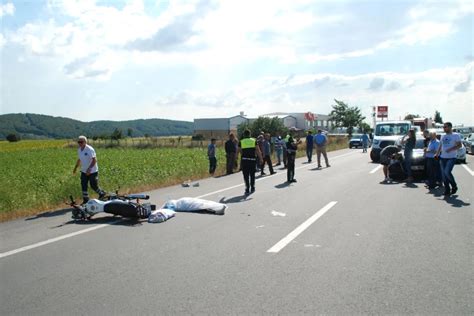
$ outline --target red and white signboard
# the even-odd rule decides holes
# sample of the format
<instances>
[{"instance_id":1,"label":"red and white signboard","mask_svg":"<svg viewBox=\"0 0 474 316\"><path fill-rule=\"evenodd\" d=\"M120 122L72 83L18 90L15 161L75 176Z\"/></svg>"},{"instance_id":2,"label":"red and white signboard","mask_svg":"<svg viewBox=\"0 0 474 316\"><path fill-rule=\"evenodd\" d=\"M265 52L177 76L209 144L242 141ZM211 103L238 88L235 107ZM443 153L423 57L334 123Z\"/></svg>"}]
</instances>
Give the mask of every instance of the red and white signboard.
<instances>
[{"instance_id":1,"label":"red and white signboard","mask_svg":"<svg viewBox=\"0 0 474 316\"><path fill-rule=\"evenodd\" d=\"M377 117L380 118L384 118L388 117L388 106L377 106Z\"/></svg>"},{"instance_id":2,"label":"red and white signboard","mask_svg":"<svg viewBox=\"0 0 474 316\"><path fill-rule=\"evenodd\" d=\"M305 112L305 116L304 114L306 120L309 121L314 121L316 117L315 116L313 113L309 112L307 112L306 114Z\"/></svg>"}]
</instances>

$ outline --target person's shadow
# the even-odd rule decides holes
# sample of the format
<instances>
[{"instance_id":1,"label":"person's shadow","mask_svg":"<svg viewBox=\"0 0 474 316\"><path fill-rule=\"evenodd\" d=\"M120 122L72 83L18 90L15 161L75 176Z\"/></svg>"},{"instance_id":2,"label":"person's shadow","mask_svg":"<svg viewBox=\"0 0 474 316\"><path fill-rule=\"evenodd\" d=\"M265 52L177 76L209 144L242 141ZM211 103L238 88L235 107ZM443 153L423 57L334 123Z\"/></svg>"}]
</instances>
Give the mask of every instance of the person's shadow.
<instances>
[{"instance_id":1,"label":"person's shadow","mask_svg":"<svg viewBox=\"0 0 474 316\"><path fill-rule=\"evenodd\" d=\"M275 185L275 188L280 189L282 189L289 186L290 184L290 183L286 181L287 182L280 183L282 184Z\"/></svg>"},{"instance_id":2,"label":"person's shadow","mask_svg":"<svg viewBox=\"0 0 474 316\"><path fill-rule=\"evenodd\" d=\"M406 188L418 188L418 187L415 183L411 182L406 182L404 186Z\"/></svg>"},{"instance_id":3,"label":"person's shadow","mask_svg":"<svg viewBox=\"0 0 474 316\"><path fill-rule=\"evenodd\" d=\"M220 199L219 203L226 204L243 202L246 201L251 200L251 198L248 198L248 195L239 195L241 196L237 196L229 198L224 197Z\"/></svg>"},{"instance_id":4,"label":"person's shadow","mask_svg":"<svg viewBox=\"0 0 474 316\"><path fill-rule=\"evenodd\" d=\"M460 208L465 206L469 206L472 204L468 203L467 203L457 197L459 196L455 194L456 195L452 195L444 197L444 200L453 207Z\"/></svg>"}]
</instances>

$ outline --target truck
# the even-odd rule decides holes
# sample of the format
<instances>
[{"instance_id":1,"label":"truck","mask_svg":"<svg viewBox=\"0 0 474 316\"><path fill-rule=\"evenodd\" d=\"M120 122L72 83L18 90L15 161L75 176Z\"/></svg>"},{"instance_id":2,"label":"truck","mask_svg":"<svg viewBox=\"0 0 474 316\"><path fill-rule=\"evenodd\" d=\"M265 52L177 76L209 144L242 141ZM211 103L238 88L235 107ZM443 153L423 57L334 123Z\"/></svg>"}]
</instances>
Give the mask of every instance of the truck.
<instances>
[{"instance_id":1,"label":"truck","mask_svg":"<svg viewBox=\"0 0 474 316\"><path fill-rule=\"evenodd\" d=\"M385 146L393 145L403 136L407 134L410 129L413 128L413 122L405 120L403 121L382 121L376 122L374 130L374 136L371 148L370 157L373 162L378 162L380 158L380 153Z\"/></svg>"},{"instance_id":2,"label":"truck","mask_svg":"<svg viewBox=\"0 0 474 316\"><path fill-rule=\"evenodd\" d=\"M415 126L419 126L419 127L422 132L426 129L429 129L433 127L433 122L431 118L413 118L413 125Z\"/></svg>"}]
</instances>

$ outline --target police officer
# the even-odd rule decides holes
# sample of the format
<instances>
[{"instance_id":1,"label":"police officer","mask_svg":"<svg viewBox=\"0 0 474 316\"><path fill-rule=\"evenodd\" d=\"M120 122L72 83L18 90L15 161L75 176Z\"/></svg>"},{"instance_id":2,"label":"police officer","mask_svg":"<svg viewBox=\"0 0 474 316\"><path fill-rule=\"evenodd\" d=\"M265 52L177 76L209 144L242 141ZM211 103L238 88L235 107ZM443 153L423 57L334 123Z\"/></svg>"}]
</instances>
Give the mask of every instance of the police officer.
<instances>
[{"instance_id":1,"label":"police officer","mask_svg":"<svg viewBox=\"0 0 474 316\"><path fill-rule=\"evenodd\" d=\"M252 138L251 137L250 129L249 131L248 129L244 131L243 138L239 142L239 150L241 157L241 167L245 183L245 195L255 192L255 177L257 157L258 155L259 163L262 164L263 162L262 154L257 144L256 139Z\"/></svg>"}]
</instances>

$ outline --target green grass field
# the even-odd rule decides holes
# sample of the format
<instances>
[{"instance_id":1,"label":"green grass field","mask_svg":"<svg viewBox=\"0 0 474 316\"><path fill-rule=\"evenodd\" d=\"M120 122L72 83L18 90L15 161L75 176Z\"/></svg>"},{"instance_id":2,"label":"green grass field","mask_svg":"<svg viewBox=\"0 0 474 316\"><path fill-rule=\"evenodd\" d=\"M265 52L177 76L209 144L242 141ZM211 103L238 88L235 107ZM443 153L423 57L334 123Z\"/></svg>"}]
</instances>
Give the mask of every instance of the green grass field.
<instances>
[{"instance_id":1,"label":"green grass field","mask_svg":"<svg viewBox=\"0 0 474 316\"><path fill-rule=\"evenodd\" d=\"M71 142L64 140L42 140L40 141L22 141L14 143L0 141L0 221L38 213L42 211L64 207L69 195L79 199L81 194L79 172L74 177L72 173L77 157L77 149L71 146ZM208 161L206 152L207 148L166 147L137 149L136 147L122 146L111 148L96 148L99 167L99 182L101 187L109 193L119 189L121 193L137 192L180 183L189 179L193 180L208 177ZM223 148L218 147L218 168L215 175L223 174L225 170L225 154ZM331 142L329 150L333 150L347 147L346 141L338 141ZM304 156L304 146L300 146L301 150L297 156Z\"/></svg>"}]
</instances>

